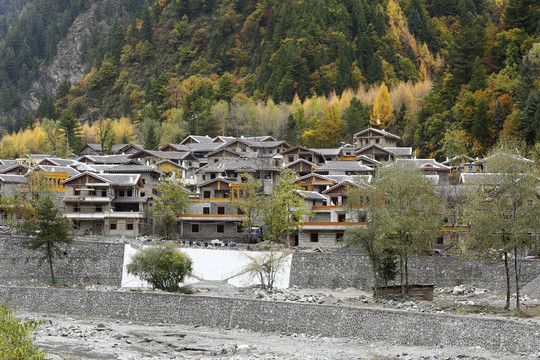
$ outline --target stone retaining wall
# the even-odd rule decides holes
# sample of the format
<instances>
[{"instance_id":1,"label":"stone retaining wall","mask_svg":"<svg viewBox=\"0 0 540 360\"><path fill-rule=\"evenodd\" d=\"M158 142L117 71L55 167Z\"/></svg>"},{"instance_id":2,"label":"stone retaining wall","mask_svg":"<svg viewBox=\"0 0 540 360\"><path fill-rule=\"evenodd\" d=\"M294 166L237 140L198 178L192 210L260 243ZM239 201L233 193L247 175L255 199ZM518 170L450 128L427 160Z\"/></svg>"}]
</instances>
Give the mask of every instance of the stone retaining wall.
<instances>
[{"instance_id":1,"label":"stone retaining wall","mask_svg":"<svg viewBox=\"0 0 540 360\"><path fill-rule=\"evenodd\" d=\"M367 257L363 255L342 251L334 253L294 253L293 258L290 279L290 287L295 285L301 288L340 288L355 287L365 289L371 289L373 285L371 269ZM495 290L503 290L507 287L503 262L490 263L474 260L461 260L455 257L434 257L413 258L409 260L409 283L414 284L432 284L438 287L449 287L462 284ZM522 286L533 280L540 275L540 260L527 260L522 263L520 282ZM511 282L515 279L512 273Z\"/></svg>"},{"instance_id":2,"label":"stone retaining wall","mask_svg":"<svg viewBox=\"0 0 540 360\"><path fill-rule=\"evenodd\" d=\"M540 325L523 321L442 314L420 313L391 310L361 308L342 306L320 305L199 296L128 292L107 292L44 288L0 287L0 302L6 302L20 310L47 313L93 316L155 322L189 324L220 328L242 328L256 331L269 332L301 333L315 335L358 338L368 341L381 341L395 344L421 346L447 346L480 347L495 351L536 354L540 343Z\"/></svg>"},{"instance_id":3,"label":"stone retaining wall","mask_svg":"<svg viewBox=\"0 0 540 360\"><path fill-rule=\"evenodd\" d=\"M54 260L55 277L58 284L65 284L69 285L91 283L116 286L121 286L124 251L124 244L86 241L74 241L71 245L62 245L60 254ZM17 284L21 285L50 283L51 276L48 264L43 258L43 252L36 250L30 250L22 246L22 242L28 238L20 236L0 236L0 284Z\"/></svg>"}]
</instances>

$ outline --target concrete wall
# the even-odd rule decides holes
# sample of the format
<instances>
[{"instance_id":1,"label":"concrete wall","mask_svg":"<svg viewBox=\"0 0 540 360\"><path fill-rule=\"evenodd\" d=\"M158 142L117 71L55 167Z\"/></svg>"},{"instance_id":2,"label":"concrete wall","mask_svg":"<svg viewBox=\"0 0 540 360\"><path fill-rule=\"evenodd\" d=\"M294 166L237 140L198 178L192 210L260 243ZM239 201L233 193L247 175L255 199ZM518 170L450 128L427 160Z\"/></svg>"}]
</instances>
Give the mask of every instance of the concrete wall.
<instances>
[{"instance_id":1,"label":"concrete wall","mask_svg":"<svg viewBox=\"0 0 540 360\"><path fill-rule=\"evenodd\" d=\"M71 244L62 246L62 251L55 259L54 267L55 275L58 284L78 284L93 283L117 286L121 286L124 250L124 244L86 241L75 241ZM36 284L50 283L50 270L47 262L42 259L43 253L38 250L30 250L23 247L22 242L27 238L16 236L0 236L0 284Z\"/></svg>"},{"instance_id":2,"label":"concrete wall","mask_svg":"<svg viewBox=\"0 0 540 360\"><path fill-rule=\"evenodd\" d=\"M191 324L219 328L242 328L257 331L299 333L327 336L359 338L366 341L383 341L388 343L419 346L447 346L480 347L496 351L537 353L540 340L540 325L523 321L440 314L422 313L338 306L290 303L227 298L146 293L85 291L65 289L0 287L0 302L10 302L16 309L46 313L57 313L74 315L97 316L155 322Z\"/></svg>"},{"instance_id":3,"label":"concrete wall","mask_svg":"<svg viewBox=\"0 0 540 360\"><path fill-rule=\"evenodd\" d=\"M343 251L330 254L326 253L295 253L292 260L290 286L298 286L302 288L338 288L355 287L368 289L373 286L371 270L367 256ZM504 267L502 262L490 264L481 261L469 260L462 260L452 257L424 257L409 260L409 276L411 284L433 284L437 287L448 287L462 284L496 290L504 290L506 286ZM520 280L522 286L535 279L540 273L540 260L535 260L523 261ZM511 280L513 284L514 279L513 274Z\"/></svg>"}]
</instances>

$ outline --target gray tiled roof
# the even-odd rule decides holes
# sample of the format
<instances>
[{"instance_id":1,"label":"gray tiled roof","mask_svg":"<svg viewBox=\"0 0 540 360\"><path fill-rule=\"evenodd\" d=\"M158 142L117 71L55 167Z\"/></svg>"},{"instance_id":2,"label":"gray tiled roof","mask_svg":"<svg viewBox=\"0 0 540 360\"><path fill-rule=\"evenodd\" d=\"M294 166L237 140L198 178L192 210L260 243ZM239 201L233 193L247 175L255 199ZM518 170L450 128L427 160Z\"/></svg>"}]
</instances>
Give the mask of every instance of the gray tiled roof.
<instances>
[{"instance_id":1,"label":"gray tiled roof","mask_svg":"<svg viewBox=\"0 0 540 360\"><path fill-rule=\"evenodd\" d=\"M366 129L354 134L353 137L355 138L363 136L371 130L371 131L376 133L381 136L385 137L389 137L397 140L401 139L400 137L396 135L386 131L382 129L368 128Z\"/></svg>"},{"instance_id":2,"label":"gray tiled roof","mask_svg":"<svg viewBox=\"0 0 540 360\"><path fill-rule=\"evenodd\" d=\"M263 170L274 171L279 171L281 170L269 161L262 161L258 159L230 158L225 158L214 164L209 164L199 169L198 171L203 172L211 172L232 171L251 172Z\"/></svg>"},{"instance_id":3,"label":"gray tiled roof","mask_svg":"<svg viewBox=\"0 0 540 360\"><path fill-rule=\"evenodd\" d=\"M76 161L72 159L67 159L52 157L49 158L45 158L39 161L37 164L38 165L45 161L48 161L59 166L68 166L74 163Z\"/></svg>"},{"instance_id":4,"label":"gray tiled roof","mask_svg":"<svg viewBox=\"0 0 540 360\"><path fill-rule=\"evenodd\" d=\"M28 178L26 176L22 175L12 175L0 174L0 181L6 183L25 184L29 183L28 182Z\"/></svg>"},{"instance_id":5,"label":"gray tiled roof","mask_svg":"<svg viewBox=\"0 0 540 360\"><path fill-rule=\"evenodd\" d=\"M341 151L341 149L339 148L324 148L318 149L314 148L310 148L310 150L321 155L326 156L338 156Z\"/></svg>"},{"instance_id":6,"label":"gray tiled roof","mask_svg":"<svg viewBox=\"0 0 540 360\"><path fill-rule=\"evenodd\" d=\"M36 168L43 171L50 172L64 172L68 173L69 178L70 177L78 175L80 172L68 166L59 166L41 165L37 165Z\"/></svg>"},{"instance_id":7,"label":"gray tiled roof","mask_svg":"<svg viewBox=\"0 0 540 360\"><path fill-rule=\"evenodd\" d=\"M107 155L103 156L95 155L84 155L76 159L81 162L83 161L81 160L87 159L91 162L97 164L122 164L127 162L130 160L128 156L128 155L121 154L119 155Z\"/></svg>"},{"instance_id":8,"label":"gray tiled roof","mask_svg":"<svg viewBox=\"0 0 540 360\"><path fill-rule=\"evenodd\" d=\"M312 191L300 190L293 190L295 193L299 195L303 198L309 200L327 200L327 198L323 195L317 192Z\"/></svg>"},{"instance_id":9,"label":"gray tiled roof","mask_svg":"<svg viewBox=\"0 0 540 360\"><path fill-rule=\"evenodd\" d=\"M412 148L410 147L385 147L386 149L391 151L394 155L399 156L411 156L412 154Z\"/></svg>"},{"instance_id":10,"label":"gray tiled roof","mask_svg":"<svg viewBox=\"0 0 540 360\"><path fill-rule=\"evenodd\" d=\"M352 171L356 171L371 172L374 170L372 168L362 164L356 161L327 161L326 164L322 165L314 170L314 172L328 171L331 170Z\"/></svg>"},{"instance_id":11,"label":"gray tiled roof","mask_svg":"<svg viewBox=\"0 0 540 360\"><path fill-rule=\"evenodd\" d=\"M105 172L110 173L145 173L154 172L163 175L163 173L152 166L142 165L116 165L105 170Z\"/></svg>"},{"instance_id":12,"label":"gray tiled roof","mask_svg":"<svg viewBox=\"0 0 540 360\"><path fill-rule=\"evenodd\" d=\"M418 167L422 168L423 169L430 169L430 168L442 170L451 170L451 167L449 166L444 165L438 162L434 159L398 159L395 161L400 161L409 162L414 164Z\"/></svg>"}]
</instances>

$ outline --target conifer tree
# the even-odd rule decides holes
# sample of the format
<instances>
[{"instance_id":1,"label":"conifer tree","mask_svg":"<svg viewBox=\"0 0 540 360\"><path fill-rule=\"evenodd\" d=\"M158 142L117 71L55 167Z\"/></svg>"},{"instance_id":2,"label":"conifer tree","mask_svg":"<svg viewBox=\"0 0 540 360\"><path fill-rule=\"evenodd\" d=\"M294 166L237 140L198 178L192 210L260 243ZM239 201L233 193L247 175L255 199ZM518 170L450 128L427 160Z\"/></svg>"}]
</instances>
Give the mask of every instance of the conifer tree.
<instances>
[{"instance_id":1,"label":"conifer tree","mask_svg":"<svg viewBox=\"0 0 540 360\"><path fill-rule=\"evenodd\" d=\"M503 128L504 123L507 114L505 114L501 101L498 99L494 108L493 113L493 125L494 129L498 134Z\"/></svg>"},{"instance_id":2,"label":"conifer tree","mask_svg":"<svg viewBox=\"0 0 540 360\"><path fill-rule=\"evenodd\" d=\"M485 144L486 139L490 138L489 129L489 120L487 112L487 106L486 101L482 99L478 104L476 109L475 116L475 120L471 130L472 135L476 138L480 140Z\"/></svg>"},{"instance_id":3,"label":"conifer tree","mask_svg":"<svg viewBox=\"0 0 540 360\"><path fill-rule=\"evenodd\" d=\"M365 105L356 97L351 100L349 107L344 111L343 116L343 124L344 128L343 133L348 135L348 140L352 140L355 133L364 129L369 125L369 118L370 114L368 105Z\"/></svg>"},{"instance_id":4,"label":"conifer tree","mask_svg":"<svg viewBox=\"0 0 540 360\"><path fill-rule=\"evenodd\" d=\"M469 83L469 91L474 92L478 90L485 90L488 86L487 77L480 57L477 57L474 62L472 68L472 72L471 79Z\"/></svg>"},{"instance_id":5,"label":"conifer tree","mask_svg":"<svg viewBox=\"0 0 540 360\"><path fill-rule=\"evenodd\" d=\"M384 83L382 83L379 89L375 102L373 106L373 111L370 120L370 125L378 128L387 130L394 124L394 120L393 109L390 100L388 89Z\"/></svg>"}]
</instances>

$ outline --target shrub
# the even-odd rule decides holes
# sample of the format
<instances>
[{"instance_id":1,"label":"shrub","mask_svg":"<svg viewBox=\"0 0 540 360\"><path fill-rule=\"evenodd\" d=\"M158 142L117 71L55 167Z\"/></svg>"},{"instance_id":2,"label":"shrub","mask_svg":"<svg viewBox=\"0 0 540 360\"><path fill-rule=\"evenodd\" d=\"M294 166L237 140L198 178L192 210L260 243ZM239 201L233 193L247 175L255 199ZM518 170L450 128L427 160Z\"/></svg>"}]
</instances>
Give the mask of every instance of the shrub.
<instances>
[{"instance_id":1,"label":"shrub","mask_svg":"<svg viewBox=\"0 0 540 360\"><path fill-rule=\"evenodd\" d=\"M39 351L38 347L34 344L35 337L34 332L39 325L39 322L34 321L22 322L20 318L15 317L14 311L4 304L0 303L0 360L37 359L44 359L45 355L43 352Z\"/></svg>"},{"instance_id":2,"label":"shrub","mask_svg":"<svg viewBox=\"0 0 540 360\"><path fill-rule=\"evenodd\" d=\"M133 256L132 261L127 267L128 273L132 274L151 284L153 288L171 292L177 292L181 290L179 283L183 282L186 276L190 274L192 270L192 260L185 254L181 253L176 245L172 243L164 243L141 250Z\"/></svg>"}]
</instances>

